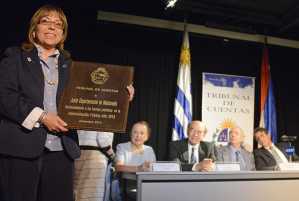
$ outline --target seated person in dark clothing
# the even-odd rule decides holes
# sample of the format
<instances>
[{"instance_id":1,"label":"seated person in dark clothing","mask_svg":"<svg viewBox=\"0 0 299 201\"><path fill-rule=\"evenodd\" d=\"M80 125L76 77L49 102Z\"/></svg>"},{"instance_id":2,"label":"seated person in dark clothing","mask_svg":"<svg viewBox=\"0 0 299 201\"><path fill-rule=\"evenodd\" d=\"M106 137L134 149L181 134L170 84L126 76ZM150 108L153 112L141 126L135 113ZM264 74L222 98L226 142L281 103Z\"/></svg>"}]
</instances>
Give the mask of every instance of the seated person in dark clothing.
<instances>
[{"instance_id":1,"label":"seated person in dark clothing","mask_svg":"<svg viewBox=\"0 0 299 201\"><path fill-rule=\"evenodd\" d=\"M273 143L271 139L271 137L267 130L264 128L259 127L255 129L254 133L254 137L257 142L261 147L254 150L255 166L257 171L258 170L275 170L278 168L278 164L281 163L287 163L288 161L285 154L284 150L279 150Z\"/></svg>"},{"instance_id":2,"label":"seated person in dark clothing","mask_svg":"<svg viewBox=\"0 0 299 201\"><path fill-rule=\"evenodd\" d=\"M169 160L176 161L180 162L183 171L209 171L213 170L214 166L214 162L216 158L215 155L215 149L212 143L202 141L207 133L207 129L204 123L200 121L192 121L188 126L188 139L177 141L173 141L170 145Z\"/></svg>"}]
</instances>

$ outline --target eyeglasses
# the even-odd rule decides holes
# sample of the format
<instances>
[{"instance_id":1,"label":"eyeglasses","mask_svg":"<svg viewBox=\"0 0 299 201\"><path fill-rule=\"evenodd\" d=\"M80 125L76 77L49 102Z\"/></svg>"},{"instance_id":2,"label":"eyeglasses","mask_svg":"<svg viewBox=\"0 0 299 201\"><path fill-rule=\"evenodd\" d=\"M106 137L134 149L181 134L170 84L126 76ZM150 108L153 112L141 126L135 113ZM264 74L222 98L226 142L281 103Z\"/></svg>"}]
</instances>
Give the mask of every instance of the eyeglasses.
<instances>
[{"instance_id":1,"label":"eyeglasses","mask_svg":"<svg viewBox=\"0 0 299 201\"><path fill-rule=\"evenodd\" d=\"M46 26L52 26L52 24L55 28L59 29L63 29L63 23L60 21L52 21L46 18L42 18L39 23L40 24Z\"/></svg>"}]
</instances>

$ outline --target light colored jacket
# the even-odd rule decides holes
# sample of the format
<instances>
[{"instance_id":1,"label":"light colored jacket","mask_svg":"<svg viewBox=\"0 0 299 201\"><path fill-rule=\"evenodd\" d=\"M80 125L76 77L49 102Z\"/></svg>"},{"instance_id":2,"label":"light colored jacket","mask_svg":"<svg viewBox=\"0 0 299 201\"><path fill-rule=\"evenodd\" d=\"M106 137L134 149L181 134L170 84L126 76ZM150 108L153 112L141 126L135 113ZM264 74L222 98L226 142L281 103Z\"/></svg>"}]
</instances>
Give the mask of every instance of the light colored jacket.
<instances>
[{"instance_id":1,"label":"light colored jacket","mask_svg":"<svg viewBox=\"0 0 299 201\"><path fill-rule=\"evenodd\" d=\"M218 162L232 162L234 161L231 156L231 150L230 145L225 145L227 146L223 146L217 147L216 152L216 157ZM252 153L248 151L243 148L241 148L240 153L245 163L245 168L240 170L255 170L255 166L254 157Z\"/></svg>"}]
</instances>

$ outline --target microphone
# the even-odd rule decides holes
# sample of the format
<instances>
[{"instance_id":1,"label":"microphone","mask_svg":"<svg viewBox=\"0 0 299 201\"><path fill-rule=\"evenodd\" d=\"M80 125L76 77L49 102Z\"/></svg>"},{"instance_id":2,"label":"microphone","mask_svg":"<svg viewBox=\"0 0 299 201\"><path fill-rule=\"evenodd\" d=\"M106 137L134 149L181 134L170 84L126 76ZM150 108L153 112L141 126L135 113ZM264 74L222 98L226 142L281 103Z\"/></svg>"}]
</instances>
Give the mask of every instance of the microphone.
<instances>
[{"instance_id":1,"label":"microphone","mask_svg":"<svg viewBox=\"0 0 299 201\"><path fill-rule=\"evenodd\" d=\"M297 136L289 136L284 134L284 135L281 136L280 139L282 142L293 142L297 140Z\"/></svg>"},{"instance_id":2,"label":"microphone","mask_svg":"<svg viewBox=\"0 0 299 201\"><path fill-rule=\"evenodd\" d=\"M284 136L283 134L280 138L280 140L283 142L287 143L287 146L285 148L285 153L287 154L289 162L293 161L292 160L293 155L294 157L295 152L295 148L292 144L292 142L293 142L297 140L297 136L289 136L284 134Z\"/></svg>"}]
</instances>

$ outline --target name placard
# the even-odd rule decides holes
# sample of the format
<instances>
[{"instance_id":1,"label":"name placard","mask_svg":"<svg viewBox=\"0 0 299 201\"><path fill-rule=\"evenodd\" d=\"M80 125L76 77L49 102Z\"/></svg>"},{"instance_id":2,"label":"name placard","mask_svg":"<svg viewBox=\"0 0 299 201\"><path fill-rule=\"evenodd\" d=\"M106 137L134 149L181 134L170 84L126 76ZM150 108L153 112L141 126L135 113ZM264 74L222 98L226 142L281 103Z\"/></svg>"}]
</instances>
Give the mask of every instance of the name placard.
<instances>
[{"instance_id":1,"label":"name placard","mask_svg":"<svg viewBox=\"0 0 299 201\"><path fill-rule=\"evenodd\" d=\"M296 162L292 163L282 163L278 164L279 170L284 171L299 171L299 163L295 163Z\"/></svg>"},{"instance_id":2,"label":"name placard","mask_svg":"<svg viewBox=\"0 0 299 201\"><path fill-rule=\"evenodd\" d=\"M119 132L125 132L126 130L127 119L129 103L129 97L126 87L132 83L133 77L133 67L129 66L122 66L96 63L86 62L73 62L70 72L70 77L59 103L58 112L59 116L67 123L69 128L84 130Z\"/></svg>"},{"instance_id":3,"label":"name placard","mask_svg":"<svg viewBox=\"0 0 299 201\"><path fill-rule=\"evenodd\" d=\"M181 171L180 164L176 162L169 162L159 161L161 162L156 162L152 163L152 171L174 171L178 172Z\"/></svg>"},{"instance_id":4,"label":"name placard","mask_svg":"<svg viewBox=\"0 0 299 201\"><path fill-rule=\"evenodd\" d=\"M216 162L215 165L215 171L240 171L240 163L224 163L226 162L222 163Z\"/></svg>"}]
</instances>

